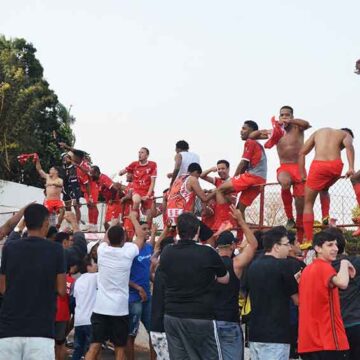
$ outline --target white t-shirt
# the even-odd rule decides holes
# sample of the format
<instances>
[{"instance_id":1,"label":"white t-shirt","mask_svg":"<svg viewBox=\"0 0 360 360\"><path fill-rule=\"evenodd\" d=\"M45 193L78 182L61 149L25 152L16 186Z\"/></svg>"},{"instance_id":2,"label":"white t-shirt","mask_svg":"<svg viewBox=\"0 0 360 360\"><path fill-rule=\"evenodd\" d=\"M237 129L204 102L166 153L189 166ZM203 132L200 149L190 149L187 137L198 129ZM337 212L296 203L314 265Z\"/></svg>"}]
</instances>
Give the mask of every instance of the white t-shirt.
<instances>
[{"instance_id":1,"label":"white t-shirt","mask_svg":"<svg viewBox=\"0 0 360 360\"><path fill-rule=\"evenodd\" d=\"M128 314L129 283L130 271L133 260L139 253L139 249L137 245L127 242L121 247L112 247L103 241L98 248L98 288L94 312L102 315L123 316Z\"/></svg>"},{"instance_id":2,"label":"white t-shirt","mask_svg":"<svg viewBox=\"0 0 360 360\"><path fill-rule=\"evenodd\" d=\"M177 178L188 173L188 166L192 163L196 163L200 164L200 159L198 155L194 153L185 151L181 152L180 153L182 160L179 171L176 178Z\"/></svg>"},{"instance_id":3,"label":"white t-shirt","mask_svg":"<svg viewBox=\"0 0 360 360\"><path fill-rule=\"evenodd\" d=\"M75 281L74 288L74 296L76 301L75 314L74 326L78 326L91 325L90 319L95 305L96 296L97 292L97 273L84 273Z\"/></svg>"}]
</instances>

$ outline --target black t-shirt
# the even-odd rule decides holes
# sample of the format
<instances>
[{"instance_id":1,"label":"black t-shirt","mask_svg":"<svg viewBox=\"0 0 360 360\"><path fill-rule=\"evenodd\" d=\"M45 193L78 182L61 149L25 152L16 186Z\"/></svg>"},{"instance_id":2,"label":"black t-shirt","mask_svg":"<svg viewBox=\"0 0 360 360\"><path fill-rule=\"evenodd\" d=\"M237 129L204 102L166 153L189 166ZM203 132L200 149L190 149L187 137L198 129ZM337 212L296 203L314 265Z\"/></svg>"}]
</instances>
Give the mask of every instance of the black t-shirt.
<instances>
[{"instance_id":1,"label":"black t-shirt","mask_svg":"<svg viewBox=\"0 0 360 360\"><path fill-rule=\"evenodd\" d=\"M37 337L54 338L54 325L56 310L56 278L58 274L65 273L64 253L61 245L42 238L34 237L29 237L17 241L13 241L6 244L3 249L1 265L1 274L6 276L6 289L0 313L0 338L11 337Z\"/></svg>"},{"instance_id":2,"label":"black t-shirt","mask_svg":"<svg viewBox=\"0 0 360 360\"><path fill-rule=\"evenodd\" d=\"M289 306L290 296L298 292L298 287L294 275L292 264L286 259L278 259L269 255L264 255L251 263L247 276L251 305L249 329L249 341L269 343L290 343L290 313Z\"/></svg>"},{"instance_id":3,"label":"black t-shirt","mask_svg":"<svg viewBox=\"0 0 360 360\"><path fill-rule=\"evenodd\" d=\"M240 280L236 275L233 269L233 260L227 256L223 256L222 259L229 273L230 278L228 284L223 284L217 283L215 286L215 306L216 320L222 321L235 322L240 322L239 302Z\"/></svg>"},{"instance_id":4,"label":"black t-shirt","mask_svg":"<svg viewBox=\"0 0 360 360\"><path fill-rule=\"evenodd\" d=\"M339 291L341 307L341 312L345 328L354 325L360 325L360 258L358 257L341 256L340 258L333 262L333 266L338 272L340 268L340 263L342 259L348 259L352 263L356 270L356 275L354 279L350 279L348 287L344 290Z\"/></svg>"},{"instance_id":5,"label":"black t-shirt","mask_svg":"<svg viewBox=\"0 0 360 360\"><path fill-rule=\"evenodd\" d=\"M225 276L227 272L224 264L221 258L213 248L205 245L200 245L192 240L180 240L177 244L166 246L160 258L160 268L164 275L165 283L165 314L180 318L207 319L215 319L214 307L215 299L214 285L217 277L221 277Z\"/></svg>"},{"instance_id":6,"label":"black t-shirt","mask_svg":"<svg viewBox=\"0 0 360 360\"><path fill-rule=\"evenodd\" d=\"M165 295L165 287L164 278L163 274L159 268L156 269L154 280L152 297L151 306L152 304L151 313L151 320L150 331L157 332L165 332L164 325L164 321Z\"/></svg>"}]
</instances>

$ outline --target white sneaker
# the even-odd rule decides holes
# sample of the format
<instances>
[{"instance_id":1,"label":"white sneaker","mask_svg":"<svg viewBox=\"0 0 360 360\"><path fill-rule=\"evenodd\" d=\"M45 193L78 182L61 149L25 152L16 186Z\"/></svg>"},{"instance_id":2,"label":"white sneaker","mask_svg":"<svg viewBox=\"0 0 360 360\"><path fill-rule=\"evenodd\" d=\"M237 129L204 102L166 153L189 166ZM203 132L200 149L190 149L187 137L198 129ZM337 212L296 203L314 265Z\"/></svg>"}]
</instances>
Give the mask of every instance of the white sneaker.
<instances>
[{"instance_id":1,"label":"white sneaker","mask_svg":"<svg viewBox=\"0 0 360 360\"><path fill-rule=\"evenodd\" d=\"M80 226L80 230L84 232L86 232L90 231L91 224L88 224L84 223L86 224L81 223Z\"/></svg>"}]
</instances>

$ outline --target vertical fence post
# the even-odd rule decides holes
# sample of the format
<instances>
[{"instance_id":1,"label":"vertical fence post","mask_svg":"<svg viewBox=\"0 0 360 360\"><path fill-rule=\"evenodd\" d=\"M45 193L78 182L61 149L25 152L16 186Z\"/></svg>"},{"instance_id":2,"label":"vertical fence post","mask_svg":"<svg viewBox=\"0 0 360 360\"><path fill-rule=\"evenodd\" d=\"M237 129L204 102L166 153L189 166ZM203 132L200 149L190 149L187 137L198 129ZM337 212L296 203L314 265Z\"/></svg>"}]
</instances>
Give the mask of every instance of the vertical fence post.
<instances>
[{"instance_id":1,"label":"vertical fence post","mask_svg":"<svg viewBox=\"0 0 360 360\"><path fill-rule=\"evenodd\" d=\"M264 224L264 216L265 198L265 185L261 185L260 188L260 200L259 217L259 230L261 230L263 228Z\"/></svg>"}]
</instances>

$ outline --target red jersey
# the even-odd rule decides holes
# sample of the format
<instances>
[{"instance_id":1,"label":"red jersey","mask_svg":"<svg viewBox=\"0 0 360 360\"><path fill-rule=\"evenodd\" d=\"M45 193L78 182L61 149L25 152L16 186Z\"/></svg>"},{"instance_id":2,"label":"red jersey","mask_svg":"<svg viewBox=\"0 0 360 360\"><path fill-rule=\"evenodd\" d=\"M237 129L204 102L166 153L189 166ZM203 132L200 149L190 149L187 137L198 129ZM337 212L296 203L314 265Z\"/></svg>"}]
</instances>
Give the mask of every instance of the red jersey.
<instances>
[{"instance_id":1,"label":"red jersey","mask_svg":"<svg viewBox=\"0 0 360 360\"><path fill-rule=\"evenodd\" d=\"M157 165L154 161L149 161L145 164L140 164L139 160L130 164L126 169L127 172L133 174L133 178L134 190L135 193L139 193L141 196L145 196L151 184L151 179L157 177Z\"/></svg>"},{"instance_id":2,"label":"red jersey","mask_svg":"<svg viewBox=\"0 0 360 360\"><path fill-rule=\"evenodd\" d=\"M99 178L96 182L96 183L98 187L98 191L101 193L105 200L107 202L113 199L113 193L111 190L113 186L113 182L108 176L104 174L100 174Z\"/></svg>"},{"instance_id":3,"label":"red jersey","mask_svg":"<svg viewBox=\"0 0 360 360\"><path fill-rule=\"evenodd\" d=\"M80 167L89 172L90 172L91 168L90 164L85 160L83 160L76 168L76 172L79 184L80 184L81 191L84 192L86 191L85 185L91 181L90 177L87 173L80 169Z\"/></svg>"},{"instance_id":4,"label":"red jersey","mask_svg":"<svg viewBox=\"0 0 360 360\"><path fill-rule=\"evenodd\" d=\"M70 314L69 299L71 291L71 287L75 281L76 280L67 274L66 277L66 295L62 296L57 296L57 309L55 322L69 321L70 319Z\"/></svg>"},{"instance_id":5,"label":"red jersey","mask_svg":"<svg viewBox=\"0 0 360 360\"><path fill-rule=\"evenodd\" d=\"M324 260L317 258L303 270L300 278L299 289L299 335L298 352L302 353L322 351L348 350L349 346L341 315L339 293L338 288L331 285L331 279L337 274L334 268L329 263Z\"/></svg>"},{"instance_id":6,"label":"red jersey","mask_svg":"<svg viewBox=\"0 0 360 360\"><path fill-rule=\"evenodd\" d=\"M255 140L249 139L244 143L244 151L241 159L248 161L249 163L248 169L245 171L251 174L261 177L266 180L267 174L267 161L264 149L260 143Z\"/></svg>"}]
</instances>

